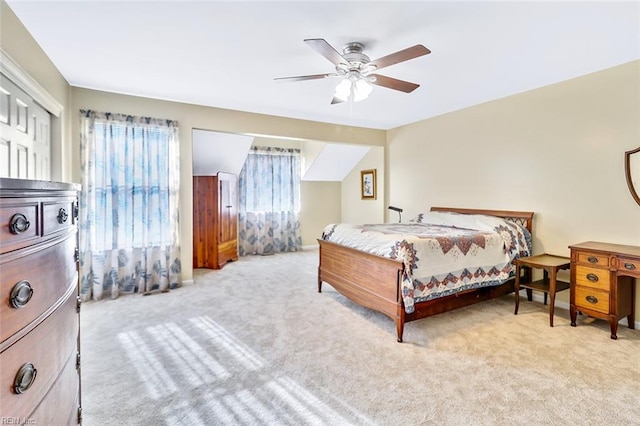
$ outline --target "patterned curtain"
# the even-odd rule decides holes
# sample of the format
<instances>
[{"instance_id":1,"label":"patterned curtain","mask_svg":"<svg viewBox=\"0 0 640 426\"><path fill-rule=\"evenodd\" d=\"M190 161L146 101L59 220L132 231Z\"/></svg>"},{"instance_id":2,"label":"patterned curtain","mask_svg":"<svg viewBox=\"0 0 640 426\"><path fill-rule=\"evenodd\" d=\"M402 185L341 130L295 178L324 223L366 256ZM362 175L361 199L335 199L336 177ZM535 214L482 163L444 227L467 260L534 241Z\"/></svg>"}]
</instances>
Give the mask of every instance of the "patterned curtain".
<instances>
[{"instance_id":1,"label":"patterned curtain","mask_svg":"<svg viewBox=\"0 0 640 426\"><path fill-rule=\"evenodd\" d=\"M82 191L80 195L80 231L79 235L81 298L86 299L116 298L121 293L149 293L153 291L166 291L179 285L181 278L178 202L179 184L179 154L178 123L173 121L81 110L81 153Z\"/></svg>"},{"instance_id":2,"label":"patterned curtain","mask_svg":"<svg viewBox=\"0 0 640 426\"><path fill-rule=\"evenodd\" d=\"M299 214L300 210L300 149L291 149L252 147L239 177L239 252L241 256L252 254L270 254L278 252L297 251L301 246Z\"/></svg>"}]
</instances>

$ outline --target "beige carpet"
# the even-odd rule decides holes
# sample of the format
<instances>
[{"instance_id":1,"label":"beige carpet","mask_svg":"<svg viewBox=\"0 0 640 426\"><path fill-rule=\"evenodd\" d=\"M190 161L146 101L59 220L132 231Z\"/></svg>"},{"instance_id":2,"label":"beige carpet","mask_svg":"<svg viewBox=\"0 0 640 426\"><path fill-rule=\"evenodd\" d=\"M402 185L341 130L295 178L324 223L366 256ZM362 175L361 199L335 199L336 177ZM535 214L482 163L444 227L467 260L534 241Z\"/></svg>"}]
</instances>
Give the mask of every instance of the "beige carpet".
<instances>
[{"instance_id":1,"label":"beige carpet","mask_svg":"<svg viewBox=\"0 0 640 426\"><path fill-rule=\"evenodd\" d=\"M403 343L396 343L394 323L386 317L353 304L325 284L323 294L316 291L317 250L300 253L245 257L219 271L196 270L194 284L168 293L149 296L127 296L111 301L85 303L81 312L83 417L85 425L300 425L304 424L455 425L637 425L640 418L640 332L620 326L617 341L610 340L607 322L580 316L577 328L570 327L567 310L556 309L555 328L549 328L547 310L541 303L522 301L519 315L513 316L513 295L407 324Z\"/></svg>"}]
</instances>

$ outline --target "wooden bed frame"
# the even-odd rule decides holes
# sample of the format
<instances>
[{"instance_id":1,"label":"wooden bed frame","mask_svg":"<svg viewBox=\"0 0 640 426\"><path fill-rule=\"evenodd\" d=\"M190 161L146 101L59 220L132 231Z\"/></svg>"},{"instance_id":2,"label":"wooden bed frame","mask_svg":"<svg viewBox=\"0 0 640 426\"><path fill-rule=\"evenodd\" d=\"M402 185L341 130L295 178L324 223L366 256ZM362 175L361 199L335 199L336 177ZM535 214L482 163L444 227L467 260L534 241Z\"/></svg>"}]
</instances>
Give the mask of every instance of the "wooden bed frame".
<instances>
[{"instance_id":1,"label":"wooden bed frame","mask_svg":"<svg viewBox=\"0 0 640 426\"><path fill-rule=\"evenodd\" d=\"M467 290L459 293L423 302L415 302L415 312L406 314L401 294L401 282L404 266L402 262L364 252L319 239L318 293L322 291L322 283L326 282L343 295L362 306L381 312L395 321L397 333L397 341L402 342L405 323L498 297L514 291L514 279L509 280L501 285ZM432 207L430 211L453 212L467 214L480 214L501 217L522 224L532 233L533 212ZM531 273L528 269L524 273Z\"/></svg>"}]
</instances>

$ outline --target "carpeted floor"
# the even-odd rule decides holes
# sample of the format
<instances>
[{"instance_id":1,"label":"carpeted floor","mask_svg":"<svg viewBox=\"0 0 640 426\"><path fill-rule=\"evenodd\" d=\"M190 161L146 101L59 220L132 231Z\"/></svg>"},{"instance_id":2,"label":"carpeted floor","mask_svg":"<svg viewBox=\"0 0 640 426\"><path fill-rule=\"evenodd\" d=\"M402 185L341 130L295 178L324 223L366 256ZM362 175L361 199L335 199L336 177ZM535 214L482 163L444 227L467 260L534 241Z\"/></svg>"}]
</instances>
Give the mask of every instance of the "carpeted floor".
<instances>
[{"instance_id":1,"label":"carpeted floor","mask_svg":"<svg viewBox=\"0 0 640 426\"><path fill-rule=\"evenodd\" d=\"M603 425L637 425L640 418L640 332L620 326L617 341L610 340L607 322L579 316L578 328L570 327L567 310L556 308L555 327L550 329L545 305L521 300L519 315L513 316L513 295L407 324L403 343L396 343L395 326L389 318L351 303L325 283L323 294L316 293L317 250L297 253L246 257L217 271L196 269L193 284L168 293L149 296L125 296L116 300L84 303L81 316L83 424L90 426L121 425L301 425L305 424L452 425Z\"/></svg>"}]
</instances>

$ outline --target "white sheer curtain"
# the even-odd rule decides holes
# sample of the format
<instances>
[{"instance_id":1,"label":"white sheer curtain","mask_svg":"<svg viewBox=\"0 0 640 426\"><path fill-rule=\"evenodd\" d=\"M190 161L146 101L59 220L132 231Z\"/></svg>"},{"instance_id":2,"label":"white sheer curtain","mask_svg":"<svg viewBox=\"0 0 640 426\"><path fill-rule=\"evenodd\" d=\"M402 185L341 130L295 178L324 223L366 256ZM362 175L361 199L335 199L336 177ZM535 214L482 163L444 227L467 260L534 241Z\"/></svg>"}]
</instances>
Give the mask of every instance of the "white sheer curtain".
<instances>
[{"instance_id":1,"label":"white sheer curtain","mask_svg":"<svg viewBox=\"0 0 640 426\"><path fill-rule=\"evenodd\" d=\"M301 244L299 215L300 213L300 150L294 149L252 147L239 177L239 252L241 256L252 254L266 254L300 250Z\"/></svg>"},{"instance_id":2,"label":"white sheer curtain","mask_svg":"<svg viewBox=\"0 0 640 426\"><path fill-rule=\"evenodd\" d=\"M178 202L179 186L179 146L177 122L166 120L80 110L82 191L80 197L80 265L81 299L115 298L122 293L148 293L152 291L166 291L179 285L181 278Z\"/></svg>"}]
</instances>

